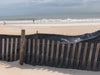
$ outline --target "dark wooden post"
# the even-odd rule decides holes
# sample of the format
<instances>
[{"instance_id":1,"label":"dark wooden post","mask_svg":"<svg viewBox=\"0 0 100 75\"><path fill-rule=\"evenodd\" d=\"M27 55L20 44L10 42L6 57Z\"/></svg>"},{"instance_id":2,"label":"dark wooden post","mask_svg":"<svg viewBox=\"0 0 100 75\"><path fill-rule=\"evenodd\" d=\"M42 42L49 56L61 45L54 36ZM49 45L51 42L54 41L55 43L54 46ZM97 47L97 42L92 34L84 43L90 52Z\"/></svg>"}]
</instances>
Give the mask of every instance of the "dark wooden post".
<instances>
[{"instance_id":1,"label":"dark wooden post","mask_svg":"<svg viewBox=\"0 0 100 75\"><path fill-rule=\"evenodd\" d=\"M25 48L26 50L25 45L25 30L23 30L22 29L21 34L20 47L20 63L19 61L20 65L24 65L23 64L25 53Z\"/></svg>"}]
</instances>

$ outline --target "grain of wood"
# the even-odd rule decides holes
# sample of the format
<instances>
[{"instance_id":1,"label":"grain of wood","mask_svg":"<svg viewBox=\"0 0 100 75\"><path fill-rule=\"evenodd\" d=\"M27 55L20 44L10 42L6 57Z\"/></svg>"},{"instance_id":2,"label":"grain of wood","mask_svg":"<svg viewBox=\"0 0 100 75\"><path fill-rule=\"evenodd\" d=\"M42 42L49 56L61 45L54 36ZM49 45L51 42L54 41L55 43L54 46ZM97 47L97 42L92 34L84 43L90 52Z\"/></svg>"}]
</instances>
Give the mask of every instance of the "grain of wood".
<instances>
[{"instance_id":1,"label":"grain of wood","mask_svg":"<svg viewBox=\"0 0 100 75\"><path fill-rule=\"evenodd\" d=\"M4 52L5 48L5 39L2 39L2 60L4 60L4 54L5 50Z\"/></svg>"},{"instance_id":2,"label":"grain of wood","mask_svg":"<svg viewBox=\"0 0 100 75\"><path fill-rule=\"evenodd\" d=\"M8 61L8 55L9 43L9 38L7 38L6 41L6 61Z\"/></svg>"},{"instance_id":3,"label":"grain of wood","mask_svg":"<svg viewBox=\"0 0 100 75\"><path fill-rule=\"evenodd\" d=\"M73 46L71 57L71 66L73 66L74 57L75 53L76 43L74 43Z\"/></svg>"},{"instance_id":4,"label":"grain of wood","mask_svg":"<svg viewBox=\"0 0 100 75\"><path fill-rule=\"evenodd\" d=\"M92 54L94 46L94 43L91 43L90 52L89 51L89 56L87 64L87 70L89 70L91 62Z\"/></svg>"},{"instance_id":5,"label":"grain of wood","mask_svg":"<svg viewBox=\"0 0 100 75\"><path fill-rule=\"evenodd\" d=\"M39 55L40 43L40 39L37 39L37 57L36 61L38 64L39 60Z\"/></svg>"},{"instance_id":6,"label":"grain of wood","mask_svg":"<svg viewBox=\"0 0 100 75\"><path fill-rule=\"evenodd\" d=\"M53 61L53 57L54 49L54 40L52 40L51 49L50 61L51 65Z\"/></svg>"},{"instance_id":7,"label":"grain of wood","mask_svg":"<svg viewBox=\"0 0 100 75\"><path fill-rule=\"evenodd\" d=\"M80 53L81 51L82 43L79 43L78 51L76 64L78 66L79 65Z\"/></svg>"},{"instance_id":8,"label":"grain of wood","mask_svg":"<svg viewBox=\"0 0 100 75\"><path fill-rule=\"evenodd\" d=\"M56 49L57 47L56 52L56 56L55 63L57 66L58 61L59 49L60 41L57 41L57 45Z\"/></svg>"},{"instance_id":9,"label":"grain of wood","mask_svg":"<svg viewBox=\"0 0 100 75\"><path fill-rule=\"evenodd\" d=\"M45 43L45 39L43 39L42 42L42 49L41 60L41 64L43 64L44 58L44 53Z\"/></svg>"},{"instance_id":10,"label":"grain of wood","mask_svg":"<svg viewBox=\"0 0 100 75\"><path fill-rule=\"evenodd\" d=\"M31 39L28 39L28 56L27 63L30 63L30 55L31 43Z\"/></svg>"},{"instance_id":11,"label":"grain of wood","mask_svg":"<svg viewBox=\"0 0 100 75\"><path fill-rule=\"evenodd\" d=\"M11 45L10 49L11 47L10 52L10 61L12 61L13 49L13 38L11 38Z\"/></svg>"},{"instance_id":12,"label":"grain of wood","mask_svg":"<svg viewBox=\"0 0 100 75\"><path fill-rule=\"evenodd\" d=\"M17 58L17 50L18 42L18 38L16 38L15 41L15 52L14 59L16 62Z\"/></svg>"},{"instance_id":13,"label":"grain of wood","mask_svg":"<svg viewBox=\"0 0 100 75\"><path fill-rule=\"evenodd\" d=\"M62 45L61 53L60 60L60 64L61 66L63 62L64 50L65 46L65 42L63 42Z\"/></svg>"},{"instance_id":14,"label":"grain of wood","mask_svg":"<svg viewBox=\"0 0 100 75\"><path fill-rule=\"evenodd\" d=\"M86 56L88 46L88 42L85 43L85 48L84 49L82 62L82 67L84 67Z\"/></svg>"},{"instance_id":15,"label":"grain of wood","mask_svg":"<svg viewBox=\"0 0 100 75\"><path fill-rule=\"evenodd\" d=\"M26 50L25 43L26 45L25 34L25 30L23 30L22 29L21 34L20 47L20 63L19 61L20 65L24 65L23 64L25 53L25 48Z\"/></svg>"},{"instance_id":16,"label":"grain of wood","mask_svg":"<svg viewBox=\"0 0 100 75\"><path fill-rule=\"evenodd\" d=\"M95 71L97 60L100 48L100 43L98 43L96 49L94 60L93 65L93 70Z\"/></svg>"},{"instance_id":17,"label":"grain of wood","mask_svg":"<svg viewBox=\"0 0 100 75\"><path fill-rule=\"evenodd\" d=\"M33 44L32 55L32 60L31 64L34 64L35 56L35 39L33 39Z\"/></svg>"},{"instance_id":18,"label":"grain of wood","mask_svg":"<svg viewBox=\"0 0 100 75\"><path fill-rule=\"evenodd\" d=\"M67 50L66 59L66 65L68 65L68 59L69 61L68 57L69 59L69 54L71 45L70 42L69 42L67 46Z\"/></svg>"},{"instance_id":19,"label":"grain of wood","mask_svg":"<svg viewBox=\"0 0 100 75\"><path fill-rule=\"evenodd\" d=\"M49 50L50 40L47 40L47 47L46 58L46 64L48 64L48 62Z\"/></svg>"}]
</instances>

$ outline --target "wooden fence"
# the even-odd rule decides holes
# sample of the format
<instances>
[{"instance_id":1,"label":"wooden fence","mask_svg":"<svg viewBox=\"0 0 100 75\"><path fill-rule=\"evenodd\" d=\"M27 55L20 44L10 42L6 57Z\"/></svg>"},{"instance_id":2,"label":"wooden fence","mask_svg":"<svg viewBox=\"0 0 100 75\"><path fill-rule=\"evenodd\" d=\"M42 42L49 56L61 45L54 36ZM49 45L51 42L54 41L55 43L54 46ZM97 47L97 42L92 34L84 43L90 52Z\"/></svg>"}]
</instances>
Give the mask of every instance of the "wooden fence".
<instances>
[{"instance_id":1,"label":"wooden fence","mask_svg":"<svg viewBox=\"0 0 100 75\"><path fill-rule=\"evenodd\" d=\"M2 38L2 60L11 61L15 60L20 59L20 64L23 65L23 63L34 65L43 65L57 67L67 68L76 69L91 70L96 71L100 71L100 43L91 43L93 42L89 43L88 42L82 43L83 42L77 43L73 43L75 44L70 43L70 42L66 44L67 43L58 41L57 42L53 40L41 39L43 40L36 38L38 39L31 38L27 38L26 40L25 35L25 30L22 30L21 38L20 39L16 38L10 38L12 39L6 38ZM20 48L19 49L18 44L20 44ZM21 41L20 42L20 43L17 42Z\"/></svg>"}]
</instances>

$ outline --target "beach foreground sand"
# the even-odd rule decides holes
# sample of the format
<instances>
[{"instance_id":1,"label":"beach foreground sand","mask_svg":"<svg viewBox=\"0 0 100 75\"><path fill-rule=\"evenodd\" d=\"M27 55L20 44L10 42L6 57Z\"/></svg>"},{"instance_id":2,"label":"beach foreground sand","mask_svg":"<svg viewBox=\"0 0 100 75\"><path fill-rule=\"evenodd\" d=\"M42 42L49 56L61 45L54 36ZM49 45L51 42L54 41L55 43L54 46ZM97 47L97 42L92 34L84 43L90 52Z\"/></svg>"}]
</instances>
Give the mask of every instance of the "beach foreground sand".
<instances>
[{"instance_id":1,"label":"beach foreground sand","mask_svg":"<svg viewBox=\"0 0 100 75\"><path fill-rule=\"evenodd\" d=\"M0 61L0 75L100 75L100 72L96 72L88 71L77 70L73 69L72 71L72 69L68 69L56 68L51 67L39 66L33 66L25 64L23 66L19 65L19 61L14 62L10 62Z\"/></svg>"},{"instance_id":2,"label":"beach foreground sand","mask_svg":"<svg viewBox=\"0 0 100 75\"><path fill-rule=\"evenodd\" d=\"M19 35L21 34L21 30L24 29L26 30L26 34L28 35L31 34L35 34L37 30L39 33L54 34L69 35L81 35L86 33L90 33L100 30L100 23L77 23L75 24L14 24L8 25L10 24L4 25L0 25L0 34L11 35ZM79 70L64 69L60 68L47 67L39 66L35 66L24 64L23 66L19 65L19 61L14 62L10 62L0 61L0 75L100 75L100 72L85 71Z\"/></svg>"},{"instance_id":3,"label":"beach foreground sand","mask_svg":"<svg viewBox=\"0 0 100 75\"><path fill-rule=\"evenodd\" d=\"M0 25L0 34L5 34L16 35L20 35L22 29L25 29L26 31L26 35L33 34L35 34L37 30L39 33L51 34L55 34L68 35L81 35L86 33L90 33L100 30L100 23L68 23L66 24L14 24Z\"/></svg>"}]
</instances>

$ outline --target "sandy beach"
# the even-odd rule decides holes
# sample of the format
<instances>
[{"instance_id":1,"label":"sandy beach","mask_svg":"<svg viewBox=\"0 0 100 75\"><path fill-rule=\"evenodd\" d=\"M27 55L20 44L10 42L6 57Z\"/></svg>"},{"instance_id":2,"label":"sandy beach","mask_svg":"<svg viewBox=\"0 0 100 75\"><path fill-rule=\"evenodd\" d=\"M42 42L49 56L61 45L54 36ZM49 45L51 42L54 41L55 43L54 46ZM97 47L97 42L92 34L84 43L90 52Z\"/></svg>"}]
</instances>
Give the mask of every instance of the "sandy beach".
<instances>
[{"instance_id":1,"label":"sandy beach","mask_svg":"<svg viewBox=\"0 0 100 75\"><path fill-rule=\"evenodd\" d=\"M68 35L81 35L86 33L90 33L100 30L100 23L68 23L64 24L12 24L0 25L0 34L15 35L20 35L22 29L25 29L26 31L26 35L35 34L37 30L38 32L38 33L53 34Z\"/></svg>"},{"instance_id":2,"label":"sandy beach","mask_svg":"<svg viewBox=\"0 0 100 75\"><path fill-rule=\"evenodd\" d=\"M0 34L9 35L19 35L21 34L21 30L24 29L26 30L26 35L35 34L37 30L39 33L52 34L68 35L81 35L86 33L90 33L100 30L100 23L70 23L68 24L14 24L0 25ZM33 66L25 64L23 66L19 65L19 61L12 62L0 61L0 75L41 75L39 74L44 75L100 75L100 72L85 71L72 69L67 69L57 68L42 66Z\"/></svg>"},{"instance_id":3,"label":"sandy beach","mask_svg":"<svg viewBox=\"0 0 100 75\"><path fill-rule=\"evenodd\" d=\"M8 62L0 61L0 75L100 75L100 72L85 71L72 69L67 69L57 68L42 66L33 66L25 64L22 66L18 64L19 62L20 61L12 62Z\"/></svg>"}]
</instances>

